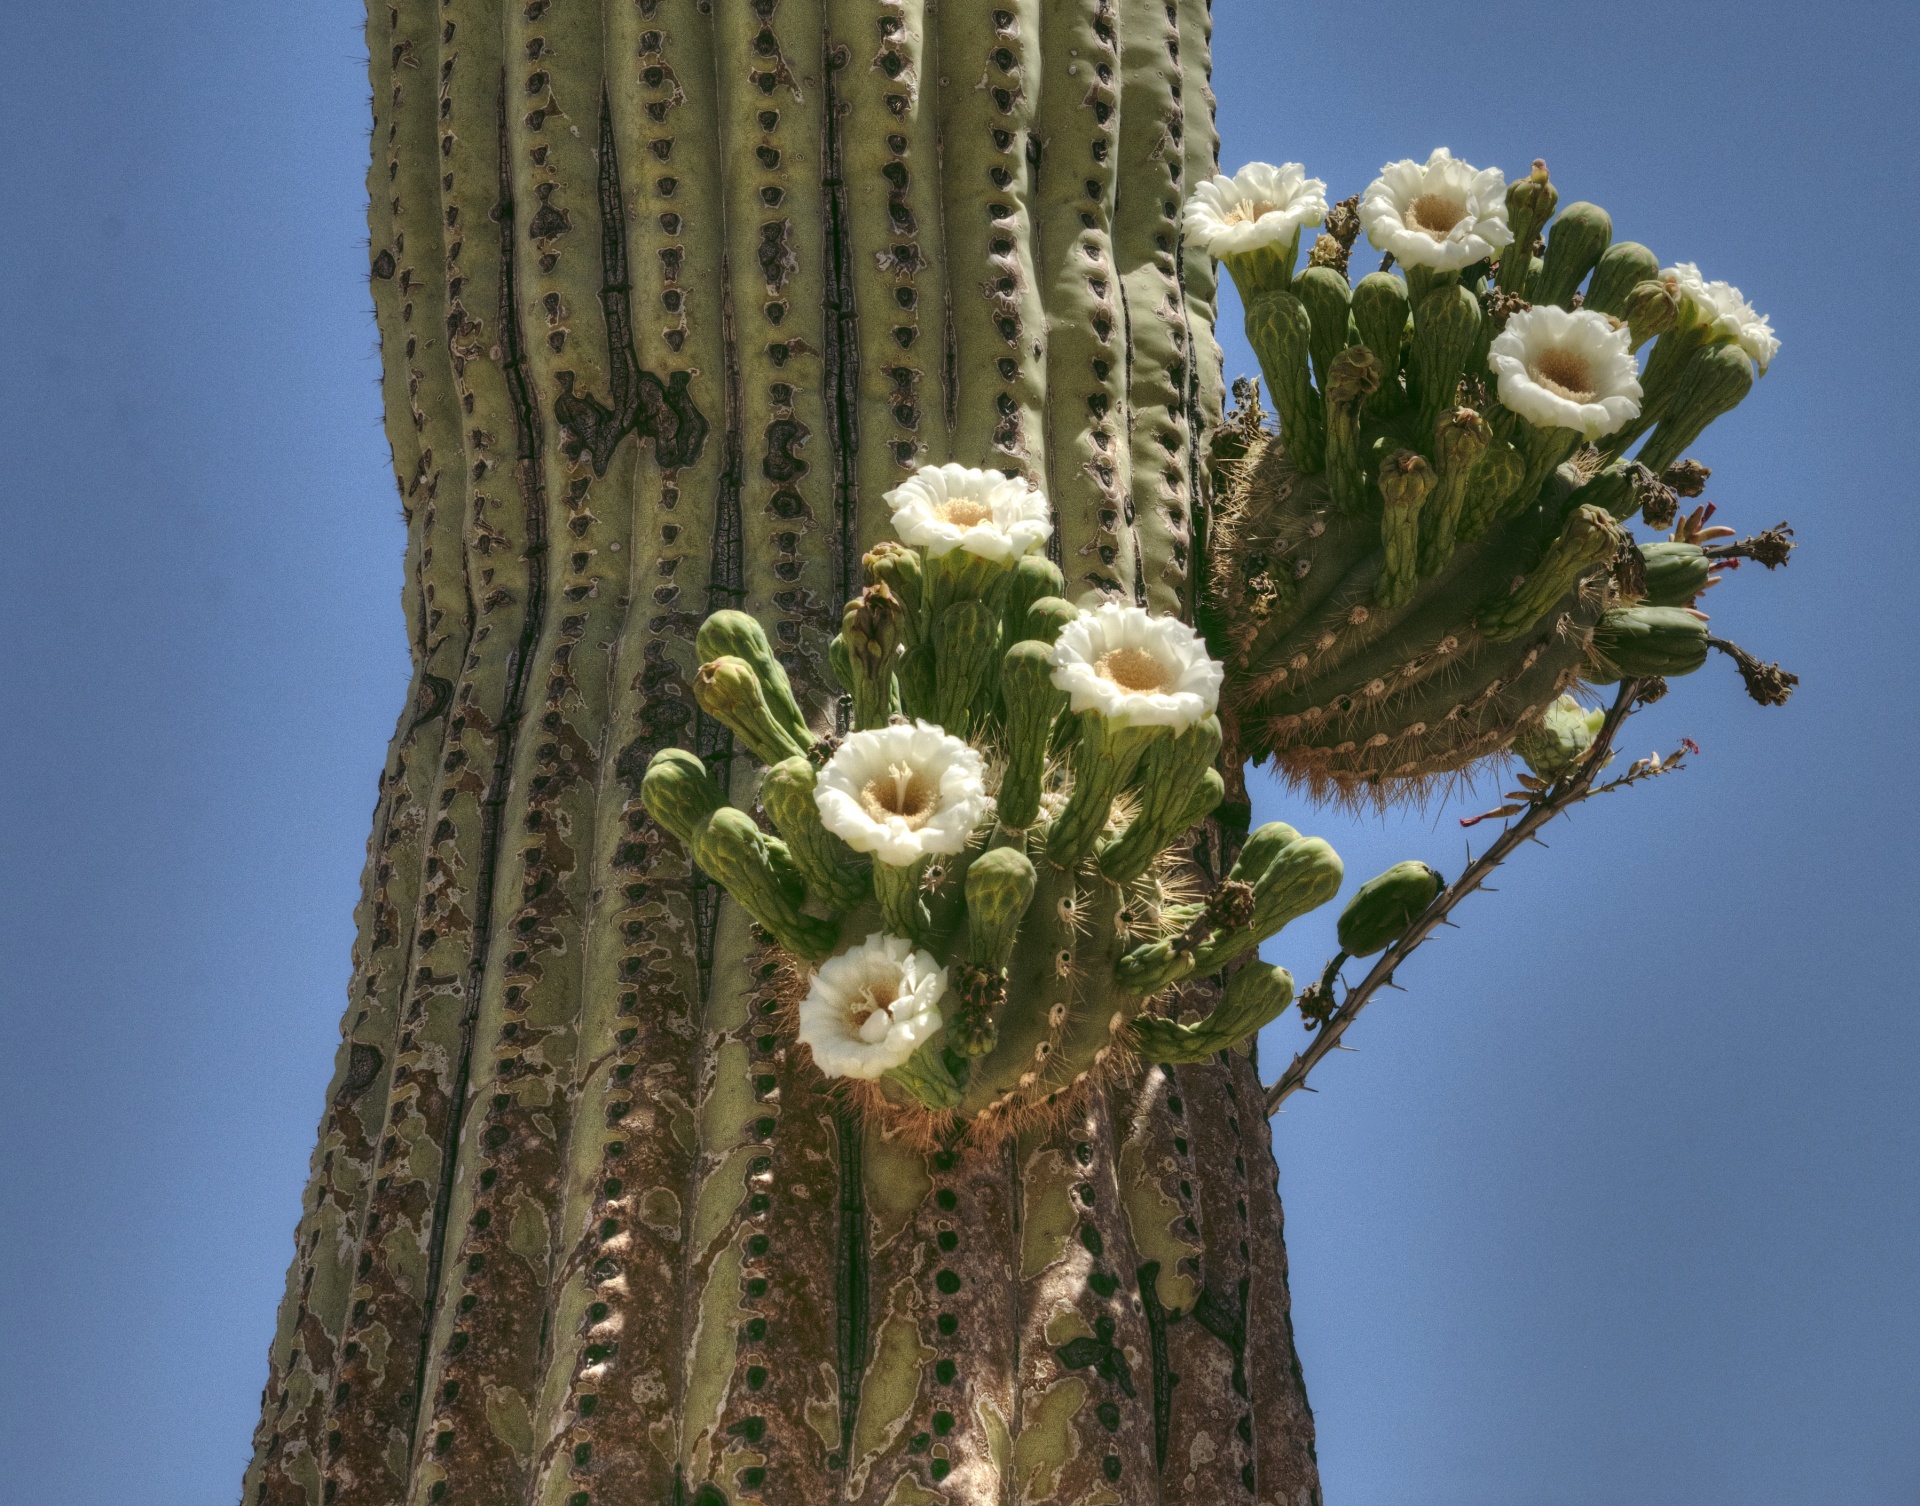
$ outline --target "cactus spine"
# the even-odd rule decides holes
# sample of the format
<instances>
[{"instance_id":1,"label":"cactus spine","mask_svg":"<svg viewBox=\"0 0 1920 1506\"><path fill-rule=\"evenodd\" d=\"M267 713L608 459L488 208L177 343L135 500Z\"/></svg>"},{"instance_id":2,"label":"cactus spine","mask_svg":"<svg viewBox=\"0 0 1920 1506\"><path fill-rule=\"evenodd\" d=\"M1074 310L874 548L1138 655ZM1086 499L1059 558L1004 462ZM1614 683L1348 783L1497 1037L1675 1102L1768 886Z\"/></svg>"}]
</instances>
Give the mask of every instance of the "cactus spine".
<instances>
[{"instance_id":1,"label":"cactus spine","mask_svg":"<svg viewBox=\"0 0 1920 1506\"><path fill-rule=\"evenodd\" d=\"M1178 205L1213 164L1204 5L1120 0L935 7L916 1L396 0L369 13L375 108L371 258L395 467L410 525L405 597L416 681L381 782L343 1043L306 1199L244 1498L280 1506L623 1502L999 1501L1006 1481L1035 1497L1169 1503L1313 1493L1312 1429L1292 1360L1275 1178L1253 1065L1239 1052L1155 1053L1126 1032L1143 999L1102 980L1157 930L1133 909L1176 838L1224 871L1220 831L1193 824L1222 798L1206 732L1153 749L1154 795L1067 870L1045 863L1039 824L1062 776L1052 695L1017 710L1007 650L1052 641L1078 609L1109 597L1183 615L1195 605L1209 498L1198 442L1221 408L1209 261L1179 247ZM1012 1096L1001 1149L926 1148L851 1110L790 1044L791 957L863 933L873 869L806 819L818 739L853 730L827 666L865 552L886 533L885 492L918 466L952 460L1024 473L1054 500L1060 572L1010 620L958 624L980 685L952 686L931 624L904 633L892 695L930 715L933 693L993 737L1026 714L1034 833L968 860L1020 923L973 938L939 888L968 885L964 860L931 888L928 921L1005 986L962 1116ZM1138 1061L1047 1104L995 1059ZM1236 1041L1272 1002L1186 981L1176 1007ZM903 575L878 575L909 613L926 606ZM1204 1301L1237 1325L1184 1321ZM755 897L734 899L695 855Z\"/></svg>"}]
</instances>

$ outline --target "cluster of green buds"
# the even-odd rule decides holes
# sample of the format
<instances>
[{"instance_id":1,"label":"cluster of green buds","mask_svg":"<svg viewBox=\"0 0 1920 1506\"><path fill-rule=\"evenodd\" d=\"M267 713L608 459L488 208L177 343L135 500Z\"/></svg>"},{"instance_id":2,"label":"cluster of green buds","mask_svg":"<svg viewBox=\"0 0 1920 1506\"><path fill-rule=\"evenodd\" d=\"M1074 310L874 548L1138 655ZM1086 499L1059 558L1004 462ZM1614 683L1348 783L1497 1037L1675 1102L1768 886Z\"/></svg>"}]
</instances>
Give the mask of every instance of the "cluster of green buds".
<instances>
[{"instance_id":1,"label":"cluster of green buds","mask_svg":"<svg viewBox=\"0 0 1920 1506\"><path fill-rule=\"evenodd\" d=\"M1052 528L1044 496L1024 481L952 465L922 470L890 495L895 536L863 557L864 590L846 605L828 660L844 692L852 726L838 739L815 736L755 619L734 610L712 614L698 632L697 703L762 763L757 796L768 827L733 805L696 756L677 748L656 755L642 783L646 809L809 975L796 1032L824 1074L871 1085L862 1096L931 1123L992 1127L1062 1102L1079 1082L1134 1060L1187 1061L1242 1042L1290 1004L1292 978L1252 956L1259 943L1338 892L1342 863L1328 844L1276 822L1252 833L1226 877L1208 894L1176 856L1182 837L1223 799L1217 705L1224 672L1190 625L1108 600L1076 607L1044 549ZM1233 972L1225 990L1185 987Z\"/></svg>"},{"instance_id":2,"label":"cluster of green buds","mask_svg":"<svg viewBox=\"0 0 1920 1506\"><path fill-rule=\"evenodd\" d=\"M1693 599L1734 556L1759 552L1676 533L1662 544L1638 544L1629 524L1672 525L1676 495L1696 495L1706 470L1681 458L1712 421L1741 402L1779 343L1738 290L1613 236L1609 214L1589 202L1563 206L1542 162L1514 183L1441 150L1387 166L1362 195L1329 209L1323 184L1296 165L1254 165L1199 185L1185 210L1187 245L1220 258L1234 278L1280 431L1272 443L1256 417L1224 435L1231 494L1214 546L1209 631L1229 670L1224 705L1245 757L1268 757L1312 788L1376 796L1507 750L1563 693L1584 683L1688 673L1716 646L1736 658L1756 699L1780 701L1792 678L1710 635ZM1384 256L1381 269L1350 282L1346 263L1361 230ZM1328 225L1298 268L1303 231Z\"/></svg>"}]
</instances>

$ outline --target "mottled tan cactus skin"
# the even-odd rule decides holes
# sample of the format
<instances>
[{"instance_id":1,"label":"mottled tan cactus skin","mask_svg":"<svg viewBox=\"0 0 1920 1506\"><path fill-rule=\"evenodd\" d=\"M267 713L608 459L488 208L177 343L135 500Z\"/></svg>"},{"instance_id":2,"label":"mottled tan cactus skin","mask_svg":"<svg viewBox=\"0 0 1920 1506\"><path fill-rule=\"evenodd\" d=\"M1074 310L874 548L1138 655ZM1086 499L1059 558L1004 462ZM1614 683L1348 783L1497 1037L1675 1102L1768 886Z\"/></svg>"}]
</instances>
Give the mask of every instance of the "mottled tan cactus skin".
<instances>
[{"instance_id":1,"label":"mottled tan cactus skin","mask_svg":"<svg viewBox=\"0 0 1920 1506\"><path fill-rule=\"evenodd\" d=\"M639 775L659 747L693 747L750 803L754 770L692 703L693 630L709 609L739 605L764 623L817 729L834 728L824 651L864 550L886 530L882 493L917 464L953 461L1018 468L1050 491L1069 589L1192 612L1208 506L1195 447L1220 410L1210 268L1181 264L1176 207L1215 153L1201 0L375 0L368 24L375 112L369 214L389 432L410 532L404 596L416 677L381 781L341 1046L304 1206L243 1498L277 1506L729 1506L1317 1503L1312 1425L1292 1348L1276 1171L1251 1061L1152 1069L990 1149L925 1154L855 1121L775 1030L785 982L744 921L640 809ZM1219 873L1217 834L1196 855Z\"/></svg>"}]
</instances>

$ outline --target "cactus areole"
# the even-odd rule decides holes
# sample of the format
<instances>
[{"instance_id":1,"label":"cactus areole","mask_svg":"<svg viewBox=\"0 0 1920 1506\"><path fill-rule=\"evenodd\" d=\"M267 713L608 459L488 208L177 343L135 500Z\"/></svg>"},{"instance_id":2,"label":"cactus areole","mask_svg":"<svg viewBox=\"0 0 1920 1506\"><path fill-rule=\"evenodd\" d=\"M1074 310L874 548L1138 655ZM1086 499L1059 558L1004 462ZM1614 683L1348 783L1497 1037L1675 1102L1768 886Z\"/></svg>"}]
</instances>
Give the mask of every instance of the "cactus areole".
<instances>
[{"instance_id":1,"label":"cactus areole","mask_svg":"<svg viewBox=\"0 0 1920 1506\"><path fill-rule=\"evenodd\" d=\"M381 779L346 1017L276 1336L245 1501L306 1506L947 1506L1318 1501L1312 1424L1292 1343L1277 1179L1251 1037L1293 1002L1293 980L1255 948L1342 885L1334 850L1280 821L1249 832L1240 764L1267 753L1318 790L1382 790L1508 750L1563 767L1591 742L1580 682L1683 671L1723 646L1782 698L1792 679L1707 636L1691 601L1735 553L1697 511L1656 559L1639 557L1626 522L1700 490L1680 453L1771 357L1771 334L1733 290L1610 241L1604 213L1573 205L1524 264L1555 203L1543 170L1515 185L1439 153L1390 167L1356 211L1294 165L1217 174L1204 0L939 5L897 0L398 0L372 7L371 268L391 442L410 532L404 600L416 677ZM1214 257L1239 278L1280 430L1221 414ZM1410 863L1363 890L1369 948L1411 923L1441 881ZM1348 284L1346 256L1361 223L1406 269ZM1779 529L1746 554L1776 564L1791 546Z\"/></svg>"}]
</instances>

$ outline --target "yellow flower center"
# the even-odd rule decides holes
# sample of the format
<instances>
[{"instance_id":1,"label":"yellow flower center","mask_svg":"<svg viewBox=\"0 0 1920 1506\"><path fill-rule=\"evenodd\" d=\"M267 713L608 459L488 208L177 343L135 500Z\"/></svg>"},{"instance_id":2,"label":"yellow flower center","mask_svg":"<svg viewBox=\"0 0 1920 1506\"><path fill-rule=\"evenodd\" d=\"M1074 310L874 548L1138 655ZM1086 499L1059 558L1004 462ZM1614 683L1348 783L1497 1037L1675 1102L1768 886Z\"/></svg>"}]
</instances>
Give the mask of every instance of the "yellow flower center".
<instances>
[{"instance_id":1,"label":"yellow flower center","mask_svg":"<svg viewBox=\"0 0 1920 1506\"><path fill-rule=\"evenodd\" d=\"M1125 647L1100 655L1094 666L1097 674L1129 693L1148 694L1168 690L1173 683L1175 677L1156 657L1144 650L1134 647Z\"/></svg>"},{"instance_id":2,"label":"yellow flower center","mask_svg":"<svg viewBox=\"0 0 1920 1506\"><path fill-rule=\"evenodd\" d=\"M869 816L883 824L893 819L901 820L909 830L917 830L934 814L937 804L937 789L923 774L906 763L891 764L885 773L868 781L861 791L861 804Z\"/></svg>"},{"instance_id":3,"label":"yellow flower center","mask_svg":"<svg viewBox=\"0 0 1920 1506\"><path fill-rule=\"evenodd\" d=\"M1592 370L1587 360L1576 352L1551 347L1535 358L1530 367L1530 374L1539 385L1556 394L1576 403L1590 403L1596 395Z\"/></svg>"},{"instance_id":4,"label":"yellow flower center","mask_svg":"<svg viewBox=\"0 0 1920 1506\"><path fill-rule=\"evenodd\" d=\"M1465 203L1448 195L1427 192L1415 198L1409 207L1405 218L1410 227L1423 231L1436 240L1443 240L1460 221L1466 217L1468 211Z\"/></svg>"},{"instance_id":5,"label":"yellow flower center","mask_svg":"<svg viewBox=\"0 0 1920 1506\"><path fill-rule=\"evenodd\" d=\"M1253 223L1266 214L1279 211L1280 206L1266 201L1250 200L1237 203L1222 217L1222 224L1229 225L1244 223Z\"/></svg>"},{"instance_id":6,"label":"yellow flower center","mask_svg":"<svg viewBox=\"0 0 1920 1506\"><path fill-rule=\"evenodd\" d=\"M992 510L989 504L977 498L964 497L951 499L939 505L937 512L940 519L959 527L970 527L993 522Z\"/></svg>"},{"instance_id":7,"label":"yellow flower center","mask_svg":"<svg viewBox=\"0 0 1920 1506\"><path fill-rule=\"evenodd\" d=\"M849 1024L856 1035L869 1043L884 1039L892 1023L891 1008L898 999L898 986L896 982L876 981L871 983L849 1002Z\"/></svg>"}]
</instances>

